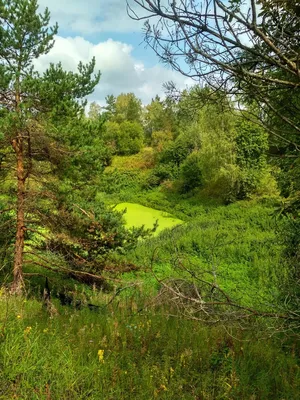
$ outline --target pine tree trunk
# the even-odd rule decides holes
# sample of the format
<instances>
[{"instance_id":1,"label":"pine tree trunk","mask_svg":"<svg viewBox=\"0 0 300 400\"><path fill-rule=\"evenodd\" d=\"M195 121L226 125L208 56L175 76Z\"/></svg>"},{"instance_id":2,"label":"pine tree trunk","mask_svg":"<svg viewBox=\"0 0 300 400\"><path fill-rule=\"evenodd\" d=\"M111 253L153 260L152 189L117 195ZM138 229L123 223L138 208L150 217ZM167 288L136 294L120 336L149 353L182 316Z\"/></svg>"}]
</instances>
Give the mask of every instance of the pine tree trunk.
<instances>
[{"instance_id":1,"label":"pine tree trunk","mask_svg":"<svg viewBox=\"0 0 300 400\"><path fill-rule=\"evenodd\" d=\"M26 178L24 168L24 159L23 138L19 133L17 139L13 140L12 145L15 151L17 159L17 214L16 229L15 252L14 256L13 277L13 281L11 289L11 292L17 294L21 294L23 289L23 262L24 246L25 224L25 213L24 209L25 205L25 184Z\"/></svg>"}]
</instances>

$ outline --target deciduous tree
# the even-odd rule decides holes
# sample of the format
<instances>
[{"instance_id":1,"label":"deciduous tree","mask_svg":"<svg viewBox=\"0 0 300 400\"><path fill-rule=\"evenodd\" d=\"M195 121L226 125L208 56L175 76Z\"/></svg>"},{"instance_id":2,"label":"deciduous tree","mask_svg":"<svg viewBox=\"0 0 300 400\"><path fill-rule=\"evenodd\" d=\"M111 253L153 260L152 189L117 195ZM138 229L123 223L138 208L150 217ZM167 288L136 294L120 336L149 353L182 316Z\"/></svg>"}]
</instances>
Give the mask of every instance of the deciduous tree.
<instances>
[{"instance_id":1,"label":"deciduous tree","mask_svg":"<svg viewBox=\"0 0 300 400\"><path fill-rule=\"evenodd\" d=\"M249 102L256 103L258 107L255 116L282 143L289 144L297 153L299 150L299 138L300 130L299 107L300 73L299 51L300 37L300 14L297 2L285 0L272 1L264 0L253 0L246 2L239 0L204 0L200 1L192 0L165 1L157 0L128 0L129 15L134 19L145 19L145 39L147 43L163 61L179 72L217 90L221 89L233 95L235 99L243 103L242 110L247 111L245 104ZM132 8L133 3L139 7ZM250 111L247 117L251 117Z\"/></svg>"}]
</instances>

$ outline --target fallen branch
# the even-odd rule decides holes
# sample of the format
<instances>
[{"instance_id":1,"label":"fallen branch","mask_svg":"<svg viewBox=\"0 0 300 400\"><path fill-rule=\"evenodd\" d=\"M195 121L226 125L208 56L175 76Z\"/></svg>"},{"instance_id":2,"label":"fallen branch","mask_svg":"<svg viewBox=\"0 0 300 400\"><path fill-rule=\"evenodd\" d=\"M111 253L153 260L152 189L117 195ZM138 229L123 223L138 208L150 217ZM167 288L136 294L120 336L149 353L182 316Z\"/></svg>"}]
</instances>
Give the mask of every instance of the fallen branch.
<instances>
[{"instance_id":1,"label":"fallen branch","mask_svg":"<svg viewBox=\"0 0 300 400\"><path fill-rule=\"evenodd\" d=\"M72 270L61 266L57 267L49 266L49 261L37 254L32 252L26 252L26 254L30 254L40 259L43 262L34 261L36 260L24 260L24 264L34 264L55 273L63 273L81 282L84 282L90 284L96 284L96 286L101 287L105 284L106 278L102 277L104 276L97 275L83 271Z\"/></svg>"}]
</instances>

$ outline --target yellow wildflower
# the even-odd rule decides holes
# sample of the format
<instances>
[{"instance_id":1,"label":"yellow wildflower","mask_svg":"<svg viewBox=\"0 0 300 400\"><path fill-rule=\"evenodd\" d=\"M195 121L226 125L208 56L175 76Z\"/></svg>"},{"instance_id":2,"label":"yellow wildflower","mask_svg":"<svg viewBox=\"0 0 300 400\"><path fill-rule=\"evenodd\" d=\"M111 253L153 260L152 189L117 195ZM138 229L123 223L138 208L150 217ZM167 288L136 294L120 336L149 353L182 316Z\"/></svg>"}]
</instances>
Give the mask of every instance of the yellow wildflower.
<instances>
[{"instance_id":1,"label":"yellow wildflower","mask_svg":"<svg viewBox=\"0 0 300 400\"><path fill-rule=\"evenodd\" d=\"M17 315L17 318L20 319L21 317L21 315Z\"/></svg>"},{"instance_id":2,"label":"yellow wildflower","mask_svg":"<svg viewBox=\"0 0 300 400\"><path fill-rule=\"evenodd\" d=\"M32 328L33 327L29 326L25 328L27 329L24 330L24 334L27 334L25 335L29 334L32 329Z\"/></svg>"},{"instance_id":3,"label":"yellow wildflower","mask_svg":"<svg viewBox=\"0 0 300 400\"><path fill-rule=\"evenodd\" d=\"M99 351L98 349L98 354L99 362L104 363L104 350L100 349Z\"/></svg>"}]
</instances>

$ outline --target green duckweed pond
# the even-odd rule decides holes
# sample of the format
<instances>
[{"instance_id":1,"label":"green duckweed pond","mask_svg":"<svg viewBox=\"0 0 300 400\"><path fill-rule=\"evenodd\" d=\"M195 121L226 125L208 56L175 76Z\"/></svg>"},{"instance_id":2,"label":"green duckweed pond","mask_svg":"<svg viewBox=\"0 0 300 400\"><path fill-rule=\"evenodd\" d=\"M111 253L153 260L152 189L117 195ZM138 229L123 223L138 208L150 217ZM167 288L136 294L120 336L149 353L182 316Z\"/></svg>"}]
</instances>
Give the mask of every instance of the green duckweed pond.
<instances>
[{"instance_id":1,"label":"green duckweed pond","mask_svg":"<svg viewBox=\"0 0 300 400\"><path fill-rule=\"evenodd\" d=\"M158 210L148 207L143 206L139 204L131 203L120 203L114 208L118 211L124 211L126 208L126 213L124 214L124 218L126 222L126 225L128 228L133 227L139 227L143 225L147 229L152 228L156 221L158 221L158 227L154 234L154 235L158 235L162 231L167 228L171 228L177 225L183 224L182 220L172 217L172 215L163 211Z\"/></svg>"}]
</instances>

